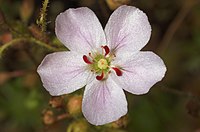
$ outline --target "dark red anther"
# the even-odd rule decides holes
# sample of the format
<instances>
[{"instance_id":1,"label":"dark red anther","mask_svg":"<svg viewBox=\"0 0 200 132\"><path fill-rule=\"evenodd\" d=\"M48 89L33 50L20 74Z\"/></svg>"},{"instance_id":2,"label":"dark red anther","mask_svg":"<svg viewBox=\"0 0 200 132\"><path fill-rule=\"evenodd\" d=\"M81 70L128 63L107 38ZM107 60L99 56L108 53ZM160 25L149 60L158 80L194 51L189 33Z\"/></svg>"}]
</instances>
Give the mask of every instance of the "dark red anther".
<instances>
[{"instance_id":1,"label":"dark red anther","mask_svg":"<svg viewBox=\"0 0 200 132\"><path fill-rule=\"evenodd\" d=\"M88 64L92 64L92 63L85 54L83 57L84 62Z\"/></svg>"},{"instance_id":2,"label":"dark red anther","mask_svg":"<svg viewBox=\"0 0 200 132\"><path fill-rule=\"evenodd\" d=\"M102 80L104 77L104 73L102 72L103 73L99 76L96 76L97 81L98 80Z\"/></svg>"},{"instance_id":3,"label":"dark red anther","mask_svg":"<svg viewBox=\"0 0 200 132\"><path fill-rule=\"evenodd\" d=\"M113 71L114 69L117 75L118 76L122 76L122 72L119 68L113 67L112 66Z\"/></svg>"},{"instance_id":4,"label":"dark red anther","mask_svg":"<svg viewBox=\"0 0 200 132\"><path fill-rule=\"evenodd\" d=\"M108 46L106 45L107 46L102 46L103 49L104 47L105 53L105 57L108 53L109 55L110 50Z\"/></svg>"}]
</instances>

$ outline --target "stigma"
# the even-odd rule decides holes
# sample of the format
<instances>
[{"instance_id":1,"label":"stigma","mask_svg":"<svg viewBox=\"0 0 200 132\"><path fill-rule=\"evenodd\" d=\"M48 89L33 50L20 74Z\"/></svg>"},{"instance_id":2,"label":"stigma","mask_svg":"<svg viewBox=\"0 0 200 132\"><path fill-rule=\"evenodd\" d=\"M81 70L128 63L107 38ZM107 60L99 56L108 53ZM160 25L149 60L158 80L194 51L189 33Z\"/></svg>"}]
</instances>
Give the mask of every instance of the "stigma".
<instances>
[{"instance_id":1,"label":"stigma","mask_svg":"<svg viewBox=\"0 0 200 132\"><path fill-rule=\"evenodd\" d=\"M97 64L100 69L107 69L108 67L108 63L106 59L101 59L97 62L99 63Z\"/></svg>"}]
</instances>

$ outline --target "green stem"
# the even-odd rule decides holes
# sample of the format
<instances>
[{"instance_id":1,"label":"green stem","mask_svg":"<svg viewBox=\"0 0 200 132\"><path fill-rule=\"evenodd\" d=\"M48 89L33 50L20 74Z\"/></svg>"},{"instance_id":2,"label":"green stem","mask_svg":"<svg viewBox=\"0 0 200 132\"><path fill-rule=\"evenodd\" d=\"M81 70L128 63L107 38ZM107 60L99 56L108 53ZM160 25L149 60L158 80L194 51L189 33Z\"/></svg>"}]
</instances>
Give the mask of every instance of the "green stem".
<instances>
[{"instance_id":1,"label":"green stem","mask_svg":"<svg viewBox=\"0 0 200 132\"><path fill-rule=\"evenodd\" d=\"M54 52L59 51L67 50L64 48L56 48L49 45L41 41L31 37L32 38L18 38L14 39L11 41L2 45L0 48L0 57L1 57L4 51L11 46L16 44L25 43L33 43L38 45L42 47L44 47L49 50L52 51L56 51Z\"/></svg>"},{"instance_id":2,"label":"green stem","mask_svg":"<svg viewBox=\"0 0 200 132\"><path fill-rule=\"evenodd\" d=\"M42 6L40 13L39 19L35 22L41 27L41 31L43 32L46 32L47 22L46 15L47 17L47 10L49 2L49 0L44 0Z\"/></svg>"}]
</instances>

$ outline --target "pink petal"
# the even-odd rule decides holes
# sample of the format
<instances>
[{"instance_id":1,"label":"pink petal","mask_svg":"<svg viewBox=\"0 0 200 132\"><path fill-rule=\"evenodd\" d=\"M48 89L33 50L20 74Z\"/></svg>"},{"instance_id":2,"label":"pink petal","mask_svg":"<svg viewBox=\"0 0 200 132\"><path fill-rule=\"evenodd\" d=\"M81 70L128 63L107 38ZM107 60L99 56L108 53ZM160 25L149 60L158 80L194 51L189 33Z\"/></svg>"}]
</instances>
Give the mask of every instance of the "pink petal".
<instances>
[{"instance_id":1,"label":"pink petal","mask_svg":"<svg viewBox=\"0 0 200 132\"><path fill-rule=\"evenodd\" d=\"M145 13L144 13L140 10L139 9L132 6L126 6L124 5L115 10L111 16L105 28L106 38L107 36L107 42L110 48L115 51L117 56L118 56L119 53L121 57L123 53L124 54L129 55L133 53L137 52L143 48L146 45L150 38L151 32L151 27L149 23L148 19Z\"/></svg>"},{"instance_id":2,"label":"pink petal","mask_svg":"<svg viewBox=\"0 0 200 132\"><path fill-rule=\"evenodd\" d=\"M82 61L82 56L77 53L71 52L58 52L47 55L42 62L39 66L37 70L40 76L43 83L43 85L50 94L54 96L59 95L70 93L76 90L81 88L86 85L87 81L89 81L90 77L92 76L90 71L87 70L86 64Z\"/></svg>"},{"instance_id":3,"label":"pink petal","mask_svg":"<svg viewBox=\"0 0 200 132\"><path fill-rule=\"evenodd\" d=\"M68 48L73 51L81 52L82 53L87 54L93 50L101 46L101 45L106 43L105 36L104 32L100 23L93 11L86 7L80 7L82 8L73 9L69 9L57 16L56 21L56 29L55 27L56 34L60 41Z\"/></svg>"},{"instance_id":4,"label":"pink petal","mask_svg":"<svg viewBox=\"0 0 200 132\"><path fill-rule=\"evenodd\" d=\"M116 76L111 74L112 78L117 82L118 82L121 87L123 87L123 89L134 94L143 94L147 93L152 86L156 83L160 81L164 76L166 71L166 67L162 60L162 59L152 52L139 52L139 53L132 56L124 61L120 63L119 61L113 63L118 63L122 68L123 69L122 72L123 72L122 76Z\"/></svg>"},{"instance_id":5,"label":"pink petal","mask_svg":"<svg viewBox=\"0 0 200 132\"><path fill-rule=\"evenodd\" d=\"M107 80L102 81L94 80L93 82L86 86L83 99L82 110L85 117L91 124L98 125L102 125L116 120L127 113L127 103L125 95L123 91L112 79L108 78Z\"/></svg>"}]
</instances>

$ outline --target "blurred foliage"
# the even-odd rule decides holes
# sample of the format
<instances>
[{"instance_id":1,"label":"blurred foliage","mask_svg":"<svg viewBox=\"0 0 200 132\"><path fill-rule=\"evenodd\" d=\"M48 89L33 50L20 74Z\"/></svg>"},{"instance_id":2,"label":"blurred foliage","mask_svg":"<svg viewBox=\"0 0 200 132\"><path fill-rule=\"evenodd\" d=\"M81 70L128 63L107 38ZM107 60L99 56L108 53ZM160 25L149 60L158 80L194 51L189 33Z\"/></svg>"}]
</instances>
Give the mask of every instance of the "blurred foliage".
<instances>
[{"instance_id":1,"label":"blurred foliage","mask_svg":"<svg viewBox=\"0 0 200 132\"><path fill-rule=\"evenodd\" d=\"M43 1L29 0L0 0L0 54L1 58L0 63L0 132L38 132L42 131L53 132L61 131L66 132L94 132L98 131L107 132L169 132L200 132L200 33L200 0L103 0L47 0ZM111 13L122 4L127 4L135 6L143 10L147 15L152 26L152 36L150 41L144 50L152 50L161 56L166 64L168 70L164 79L153 87L147 95L137 96L127 93L126 92L129 106L128 110L128 114L117 121L103 126L92 126L85 120L80 110L83 89L71 94L57 97L51 97L42 86L39 77L36 72L37 67L46 54L56 51L67 50L59 41L56 37L54 31L55 18L61 12L69 8L74 8L84 6L91 8L97 15L104 27Z\"/></svg>"}]
</instances>

